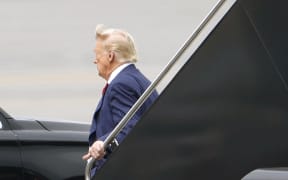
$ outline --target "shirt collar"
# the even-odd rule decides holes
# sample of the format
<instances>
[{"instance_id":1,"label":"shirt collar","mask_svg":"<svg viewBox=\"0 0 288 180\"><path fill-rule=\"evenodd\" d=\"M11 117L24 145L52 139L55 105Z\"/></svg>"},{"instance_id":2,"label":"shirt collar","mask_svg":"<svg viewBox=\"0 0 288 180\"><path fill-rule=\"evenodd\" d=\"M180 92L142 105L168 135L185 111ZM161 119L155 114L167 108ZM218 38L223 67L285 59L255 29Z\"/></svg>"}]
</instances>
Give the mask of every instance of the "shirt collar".
<instances>
[{"instance_id":1,"label":"shirt collar","mask_svg":"<svg viewBox=\"0 0 288 180\"><path fill-rule=\"evenodd\" d=\"M126 63L124 64L123 64L116 68L111 74L107 82L109 85L111 83L113 79L115 79L116 76L125 68L131 64L133 63Z\"/></svg>"}]
</instances>

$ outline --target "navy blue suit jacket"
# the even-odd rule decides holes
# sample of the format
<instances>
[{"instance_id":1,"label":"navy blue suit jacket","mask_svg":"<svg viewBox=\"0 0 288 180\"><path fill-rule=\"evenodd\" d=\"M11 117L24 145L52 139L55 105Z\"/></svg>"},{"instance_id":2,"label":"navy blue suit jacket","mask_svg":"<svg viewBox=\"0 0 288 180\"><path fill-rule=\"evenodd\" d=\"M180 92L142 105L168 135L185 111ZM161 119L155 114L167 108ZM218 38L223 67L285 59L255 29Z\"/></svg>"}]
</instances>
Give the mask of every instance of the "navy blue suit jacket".
<instances>
[{"instance_id":1,"label":"navy blue suit jacket","mask_svg":"<svg viewBox=\"0 0 288 180\"><path fill-rule=\"evenodd\" d=\"M96 140L100 140L104 141L109 134L121 120L124 116L134 104L147 88L150 84L150 81L136 68L134 64L131 64L124 68L112 81L109 85L105 93L102 97L98 105L94 114L89 137L89 145L92 145ZM139 119L154 101L158 95L156 91L154 91L141 107L130 120L123 130L120 132L116 138L119 143L120 144ZM97 166L102 166L103 162L101 163Z\"/></svg>"}]
</instances>

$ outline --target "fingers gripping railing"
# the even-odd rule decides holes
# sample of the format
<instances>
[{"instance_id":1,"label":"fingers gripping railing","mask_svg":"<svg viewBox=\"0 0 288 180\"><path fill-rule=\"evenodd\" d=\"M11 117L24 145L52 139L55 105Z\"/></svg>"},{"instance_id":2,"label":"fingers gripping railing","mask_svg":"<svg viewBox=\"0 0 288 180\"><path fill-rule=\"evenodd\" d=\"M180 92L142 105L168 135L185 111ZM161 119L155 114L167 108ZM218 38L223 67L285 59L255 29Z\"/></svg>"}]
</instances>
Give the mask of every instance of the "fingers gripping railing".
<instances>
[{"instance_id":1,"label":"fingers gripping railing","mask_svg":"<svg viewBox=\"0 0 288 180\"><path fill-rule=\"evenodd\" d=\"M155 89L156 87L161 81L177 61L193 41L208 22L221 6L225 0L219 0L217 3L196 29L190 36L174 56L169 62L164 69L150 85L140 97L127 113L118 124L105 140L104 143L104 148L105 150L108 146L115 138L126 125L128 122L141 106L152 93ZM91 178L91 170L96 160L94 158L90 158L87 162L85 170L85 178L86 180L90 180Z\"/></svg>"}]
</instances>

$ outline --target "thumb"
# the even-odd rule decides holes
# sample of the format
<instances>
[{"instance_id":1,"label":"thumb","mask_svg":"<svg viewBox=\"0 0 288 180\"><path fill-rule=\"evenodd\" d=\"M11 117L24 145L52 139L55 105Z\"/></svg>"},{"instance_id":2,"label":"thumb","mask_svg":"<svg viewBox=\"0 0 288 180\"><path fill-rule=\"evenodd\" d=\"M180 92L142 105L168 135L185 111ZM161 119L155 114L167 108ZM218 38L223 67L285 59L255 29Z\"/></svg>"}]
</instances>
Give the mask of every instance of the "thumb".
<instances>
[{"instance_id":1,"label":"thumb","mask_svg":"<svg viewBox=\"0 0 288 180\"><path fill-rule=\"evenodd\" d=\"M87 160L91 157L90 153L88 153L82 156L82 158L83 160Z\"/></svg>"}]
</instances>

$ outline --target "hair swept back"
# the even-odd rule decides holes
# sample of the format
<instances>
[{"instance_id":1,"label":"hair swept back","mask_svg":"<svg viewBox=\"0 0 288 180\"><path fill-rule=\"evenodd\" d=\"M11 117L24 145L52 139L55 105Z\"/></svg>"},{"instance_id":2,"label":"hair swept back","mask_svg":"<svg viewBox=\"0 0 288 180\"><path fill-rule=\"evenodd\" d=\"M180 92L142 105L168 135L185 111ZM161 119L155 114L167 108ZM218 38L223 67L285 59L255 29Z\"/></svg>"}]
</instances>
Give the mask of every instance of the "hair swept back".
<instances>
[{"instance_id":1,"label":"hair swept back","mask_svg":"<svg viewBox=\"0 0 288 180\"><path fill-rule=\"evenodd\" d=\"M118 55L119 59L123 61L134 62L132 63L137 62L138 58L137 57L137 52L135 46L135 44L132 36L127 32L123 30L119 29L107 28L102 24L98 24L96 27L96 40L100 40L104 42L104 48L108 51L112 51Z\"/></svg>"}]
</instances>

